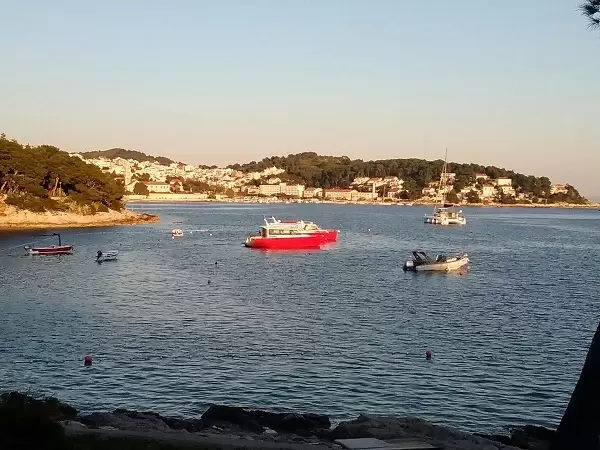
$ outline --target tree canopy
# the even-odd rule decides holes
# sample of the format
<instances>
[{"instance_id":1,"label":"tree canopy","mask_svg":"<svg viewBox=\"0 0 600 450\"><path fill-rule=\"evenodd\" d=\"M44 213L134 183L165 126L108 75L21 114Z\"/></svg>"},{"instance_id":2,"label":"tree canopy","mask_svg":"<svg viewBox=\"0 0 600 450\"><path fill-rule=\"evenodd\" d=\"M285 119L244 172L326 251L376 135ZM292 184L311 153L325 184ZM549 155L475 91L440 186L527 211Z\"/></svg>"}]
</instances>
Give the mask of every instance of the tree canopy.
<instances>
[{"instance_id":1,"label":"tree canopy","mask_svg":"<svg viewBox=\"0 0 600 450\"><path fill-rule=\"evenodd\" d=\"M439 180L444 164L442 160L429 161L417 158L364 161L359 159L353 160L345 156L325 156L312 152L306 152L285 156L268 157L258 162L254 161L246 164L235 164L228 167L248 172L259 171L275 166L286 170L285 174L278 175L280 178L322 188L348 187L356 177L374 177L397 176L405 181L405 188L410 192L418 192L431 182ZM448 162L447 171L457 174L454 189L458 190L475 182L475 173L487 174L490 178L509 177L516 192L521 192L539 198L549 198L551 182L548 178L522 174L502 168L471 163L460 163ZM572 186L569 197L573 203L586 202Z\"/></svg>"},{"instance_id":2,"label":"tree canopy","mask_svg":"<svg viewBox=\"0 0 600 450\"><path fill-rule=\"evenodd\" d=\"M600 29L600 0L587 0L580 5L580 9L582 13L588 20L589 27L592 29Z\"/></svg>"},{"instance_id":3,"label":"tree canopy","mask_svg":"<svg viewBox=\"0 0 600 450\"><path fill-rule=\"evenodd\" d=\"M148 155L138 151L122 149L123 148L113 148L108 150L84 152L80 154L86 158L98 158L102 157L112 159L119 157L125 159L132 159L139 162L148 161L155 161L163 165L168 165L174 162L174 161L166 157Z\"/></svg>"},{"instance_id":4,"label":"tree canopy","mask_svg":"<svg viewBox=\"0 0 600 450\"><path fill-rule=\"evenodd\" d=\"M6 195L6 202L25 209L40 211L66 208L65 202L56 201L57 197L65 198L69 203L87 207L88 211L95 212L122 208L121 200L124 193L123 188L109 175L105 174L98 168L53 146L45 145L34 147L20 144L1 135L0 140L0 195Z\"/></svg>"}]
</instances>

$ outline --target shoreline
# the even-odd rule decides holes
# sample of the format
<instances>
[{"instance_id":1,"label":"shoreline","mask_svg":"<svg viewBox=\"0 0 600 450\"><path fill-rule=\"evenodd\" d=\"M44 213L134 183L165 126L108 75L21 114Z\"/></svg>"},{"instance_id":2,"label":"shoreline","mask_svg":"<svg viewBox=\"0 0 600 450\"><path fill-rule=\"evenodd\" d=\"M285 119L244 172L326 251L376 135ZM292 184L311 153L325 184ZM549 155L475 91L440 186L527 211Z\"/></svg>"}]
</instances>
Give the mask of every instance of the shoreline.
<instances>
[{"instance_id":1,"label":"shoreline","mask_svg":"<svg viewBox=\"0 0 600 450\"><path fill-rule=\"evenodd\" d=\"M425 207L434 207L439 203L429 202L410 201L404 202L388 202L358 201L307 200L297 199L285 200L273 198L242 198L204 199L191 197L187 198L180 194L177 197L169 198L163 195L155 197L131 196L125 196L123 201L127 204L132 203L221 203L246 204L317 204L340 205L361 205L397 207L410 207L414 206ZM560 203L548 204L536 204L518 203L512 204L490 203L468 203L466 204L454 205L458 208L464 207L483 208L528 208L559 209L600 209L600 203L591 203L583 205L579 204Z\"/></svg>"},{"instance_id":2,"label":"shoreline","mask_svg":"<svg viewBox=\"0 0 600 450\"><path fill-rule=\"evenodd\" d=\"M38 213L25 210L18 210L14 207L0 204L0 231L4 232L11 231L21 231L41 229L83 228L117 226L126 225L135 225L149 223L154 223L160 220L159 216L145 213L140 213L125 209L118 211L99 212L91 215L82 215L69 212L48 212Z\"/></svg>"},{"instance_id":3,"label":"shoreline","mask_svg":"<svg viewBox=\"0 0 600 450\"><path fill-rule=\"evenodd\" d=\"M105 442L106 446L92 447L97 449L112 448L116 438L131 445L152 442L182 448L206 448L257 449L315 449L376 448L373 443L378 443L377 448L410 448L460 450L488 449L493 450L516 450L520 448L548 448L555 435L555 430L529 425L510 426L508 434L485 434L465 432L453 427L433 423L414 417L383 415L360 415L354 419L333 424L327 415L289 411L281 412L237 406L212 405L196 417L167 417L155 412L116 409L112 412L96 412L81 414L73 407L53 397L37 398L16 391L0 395L0 421L16 421L21 425L7 437L14 442L32 440L30 433L22 433L23 421L46 425L41 430L53 429L59 432L50 436L36 435L33 439L38 439L47 444L50 437L62 444L93 440ZM360 442L366 444L369 439L371 446L355 446ZM7 431L14 429L1 423ZM4 408L13 414L2 414Z\"/></svg>"},{"instance_id":4,"label":"shoreline","mask_svg":"<svg viewBox=\"0 0 600 450\"><path fill-rule=\"evenodd\" d=\"M51 211L40 213L18 209L0 202L0 232L21 231L41 229L84 228L135 225L160 222L160 216L131 210L126 207L120 211L99 212L91 215L83 215L69 212ZM383 202L361 201L336 201L286 200L265 198L239 199L210 199L188 198L178 195L177 198L153 197L138 198L124 197L125 206L130 203L161 203L165 204L182 203L256 204L264 205L277 204L319 204L343 206L348 205L394 207L434 207L436 203L422 202ZM567 204L511 204L477 203L473 204L455 205L459 208L463 207L476 208L498 208L569 209L600 210L600 203L593 203L585 205Z\"/></svg>"}]
</instances>

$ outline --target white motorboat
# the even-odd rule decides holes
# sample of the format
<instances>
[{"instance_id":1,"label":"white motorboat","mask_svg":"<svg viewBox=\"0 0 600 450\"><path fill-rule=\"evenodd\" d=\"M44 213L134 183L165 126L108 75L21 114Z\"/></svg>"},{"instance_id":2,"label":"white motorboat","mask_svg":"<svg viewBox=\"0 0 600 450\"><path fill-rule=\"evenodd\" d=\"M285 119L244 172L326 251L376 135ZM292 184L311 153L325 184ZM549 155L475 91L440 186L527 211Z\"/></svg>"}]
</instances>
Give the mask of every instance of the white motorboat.
<instances>
[{"instance_id":1,"label":"white motorboat","mask_svg":"<svg viewBox=\"0 0 600 450\"><path fill-rule=\"evenodd\" d=\"M466 225L466 218L462 212L462 210L456 211L453 209L453 205L443 203L444 206L435 208L434 213L430 216L425 216L424 222L429 224L446 225Z\"/></svg>"},{"instance_id":2,"label":"white motorboat","mask_svg":"<svg viewBox=\"0 0 600 450\"><path fill-rule=\"evenodd\" d=\"M458 270L468 265L470 261L467 254L465 253L453 256L437 255L435 259L432 259L423 252L421 251L412 251L412 258L405 263L403 267L403 271L434 271L449 272Z\"/></svg>"},{"instance_id":3,"label":"white motorboat","mask_svg":"<svg viewBox=\"0 0 600 450\"><path fill-rule=\"evenodd\" d=\"M446 153L438 190L441 195L441 204L435 206L433 214L424 216L424 222L429 224L444 225L466 225L466 218L463 213L462 210L456 211L453 204L445 202L448 189L447 160L447 149Z\"/></svg>"},{"instance_id":4,"label":"white motorboat","mask_svg":"<svg viewBox=\"0 0 600 450\"><path fill-rule=\"evenodd\" d=\"M117 260L119 251L115 250L110 250L105 252L99 251L97 252L96 261L100 263L107 261L112 261Z\"/></svg>"},{"instance_id":5,"label":"white motorboat","mask_svg":"<svg viewBox=\"0 0 600 450\"><path fill-rule=\"evenodd\" d=\"M183 237L184 233L183 230L179 229L173 229L172 232L172 236L173 238L178 237Z\"/></svg>"}]
</instances>

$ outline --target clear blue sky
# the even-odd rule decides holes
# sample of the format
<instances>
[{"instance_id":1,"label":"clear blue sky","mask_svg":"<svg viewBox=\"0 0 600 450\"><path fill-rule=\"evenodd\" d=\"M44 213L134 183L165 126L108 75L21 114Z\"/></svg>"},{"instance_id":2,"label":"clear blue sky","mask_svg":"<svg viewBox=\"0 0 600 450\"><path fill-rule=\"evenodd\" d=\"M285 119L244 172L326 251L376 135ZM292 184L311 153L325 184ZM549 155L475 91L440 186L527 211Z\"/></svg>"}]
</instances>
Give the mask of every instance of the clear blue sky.
<instances>
[{"instance_id":1,"label":"clear blue sky","mask_svg":"<svg viewBox=\"0 0 600 450\"><path fill-rule=\"evenodd\" d=\"M71 152L122 147L196 163L222 164L308 150L367 159L394 157L440 158L448 146L450 160L500 165L527 173L550 176L554 182L570 182L589 195L600 194L600 33L589 31L577 8L579 0L439 1L300 1L59 1L0 1L2 20L0 31L0 99L0 131L23 142L53 144Z\"/></svg>"}]
</instances>

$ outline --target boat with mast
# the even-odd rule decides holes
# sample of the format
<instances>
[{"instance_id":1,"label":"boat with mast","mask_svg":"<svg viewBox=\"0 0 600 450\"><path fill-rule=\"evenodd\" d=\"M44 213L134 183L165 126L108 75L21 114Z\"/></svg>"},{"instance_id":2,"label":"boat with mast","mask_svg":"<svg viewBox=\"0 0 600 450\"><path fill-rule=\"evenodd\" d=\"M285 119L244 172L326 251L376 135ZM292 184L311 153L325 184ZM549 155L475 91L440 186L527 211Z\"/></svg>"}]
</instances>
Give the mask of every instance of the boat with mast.
<instances>
[{"instance_id":1,"label":"boat with mast","mask_svg":"<svg viewBox=\"0 0 600 450\"><path fill-rule=\"evenodd\" d=\"M441 195L441 199L440 205L435 205L434 208L433 214L429 215L425 215L424 222L429 224L444 225L466 225L466 218L461 210L457 211L452 203L447 203L446 200L448 183L447 164L447 150L446 148L445 158L438 189L438 195Z\"/></svg>"},{"instance_id":2,"label":"boat with mast","mask_svg":"<svg viewBox=\"0 0 600 450\"><path fill-rule=\"evenodd\" d=\"M62 245L62 242L60 233L54 233L50 234L42 235L43 236L58 236L58 246L54 245L47 247L32 247L27 245L24 247L28 254L33 255L55 255L72 254L73 245Z\"/></svg>"}]
</instances>

